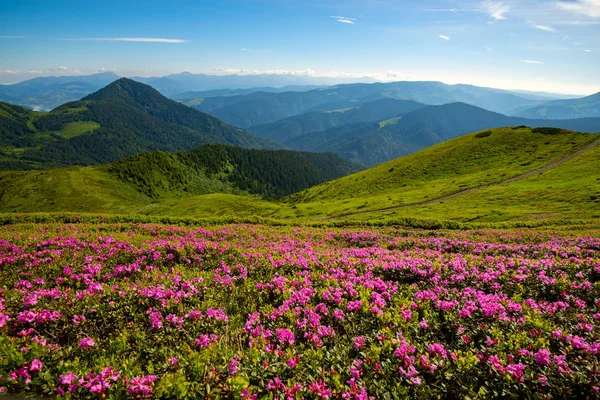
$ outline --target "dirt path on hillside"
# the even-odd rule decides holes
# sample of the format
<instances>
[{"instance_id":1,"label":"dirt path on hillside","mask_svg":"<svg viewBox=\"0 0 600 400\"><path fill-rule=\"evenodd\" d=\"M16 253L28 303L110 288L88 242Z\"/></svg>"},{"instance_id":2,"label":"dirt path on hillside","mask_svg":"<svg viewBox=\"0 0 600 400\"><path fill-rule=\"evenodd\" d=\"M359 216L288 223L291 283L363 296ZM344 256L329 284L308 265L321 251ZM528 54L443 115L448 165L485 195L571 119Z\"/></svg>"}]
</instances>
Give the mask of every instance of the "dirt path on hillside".
<instances>
[{"instance_id":1,"label":"dirt path on hillside","mask_svg":"<svg viewBox=\"0 0 600 400\"><path fill-rule=\"evenodd\" d=\"M540 174L556 167L600 145L600 138L579 150L573 153L566 155L551 162L545 166L511 178L498 182L463 190L458 192L433 199L404 205L372 210L348 213L322 219L322 221L327 221L334 220L350 216L361 215L379 212L390 211L412 207L434 204L438 203L460 196L490 187L516 182Z\"/></svg>"}]
</instances>

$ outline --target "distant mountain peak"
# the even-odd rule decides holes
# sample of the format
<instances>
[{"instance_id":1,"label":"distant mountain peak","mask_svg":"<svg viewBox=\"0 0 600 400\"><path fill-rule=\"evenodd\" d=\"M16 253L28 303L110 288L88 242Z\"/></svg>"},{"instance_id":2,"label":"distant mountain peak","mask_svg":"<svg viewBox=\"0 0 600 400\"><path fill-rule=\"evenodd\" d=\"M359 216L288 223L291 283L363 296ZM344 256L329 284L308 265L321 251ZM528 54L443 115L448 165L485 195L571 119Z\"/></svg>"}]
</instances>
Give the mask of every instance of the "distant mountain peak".
<instances>
[{"instance_id":1,"label":"distant mountain peak","mask_svg":"<svg viewBox=\"0 0 600 400\"><path fill-rule=\"evenodd\" d=\"M142 99L150 97L163 99L166 101L168 99L162 95L155 89L148 85L123 77L111 83L105 87L89 95L82 99L84 101L95 101L104 100L112 98L119 98L139 103Z\"/></svg>"}]
</instances>

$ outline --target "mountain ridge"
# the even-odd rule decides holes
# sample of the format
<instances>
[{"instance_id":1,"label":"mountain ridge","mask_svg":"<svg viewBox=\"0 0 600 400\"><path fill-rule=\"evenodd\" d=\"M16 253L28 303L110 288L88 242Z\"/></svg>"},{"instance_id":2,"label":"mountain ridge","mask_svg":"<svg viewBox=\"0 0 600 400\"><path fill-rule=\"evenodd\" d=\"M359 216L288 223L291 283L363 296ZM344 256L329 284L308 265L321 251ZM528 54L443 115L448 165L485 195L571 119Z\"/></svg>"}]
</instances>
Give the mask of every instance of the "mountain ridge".
<instances>
[{"instance_id":1,"label":"mountain ridge","mask_svg":"<svg viewBox=\"0 0 600 400\"><path fill-rule=\"evenodd\" d=\"M213 117L166 98L153 88L126 78L121 78L82 100L65 104L46 114L31 112L20 123L28 128L20 133L20 137L11 137L10 147L0 152L0 164L5 169L11 165L26 163L35 168L44 168L74 165L88 165L111 162L127 156L146 151L159 150L175 151L189 149L210 143L225 143L244 147L267 148L282 148L279 144L267 141L239 128L232 127Z\"/></svg>"},{"instance_id":2,"label":"mountain ridge","mask_svg":"<svg viewBox=\"0 0 600 400\"><path fill-rule=\"evenodd\" d=\"M320 132L311 133L282 142L287 146L293 149L305 151L327 151L336 153L346 159L368 166L372 166L468 133L485 129L524 125L534 127L553 127L593 133L600 132L600 118L589 118L570 120L533 120L508 116L463 103L451 103L437 106L427 106L403 115L401 119L376 123L358 124L341 126Z\"/></svg>"},{"instance_id":3,"label":"mountain ridge","mask_svg":"<svg viewBox=\"0 0 600 400\"><path fill-rule=\"evenodd\" d=\"M528 118L543 117L551 119L568 119L592 117L600 117L600 92L582 98L557 100L547 102L539 106L522 111L517 115Z\"/></svg>"}]
</instances>

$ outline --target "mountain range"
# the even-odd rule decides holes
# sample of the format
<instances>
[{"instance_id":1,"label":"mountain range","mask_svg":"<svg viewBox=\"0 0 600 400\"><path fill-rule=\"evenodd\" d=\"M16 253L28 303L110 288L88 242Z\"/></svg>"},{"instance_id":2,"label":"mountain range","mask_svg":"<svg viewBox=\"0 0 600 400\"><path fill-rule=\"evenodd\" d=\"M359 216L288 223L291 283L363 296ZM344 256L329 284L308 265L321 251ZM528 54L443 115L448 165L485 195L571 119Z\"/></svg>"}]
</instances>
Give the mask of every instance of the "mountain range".
<instances>
[{"instance_id":1,"label":"mountain range","mask_svg":"<svg viewBox=\"0 0 600 400\"><path fill-rule=\"evenodd\" d=\"M393 82L389 83L357 84L338 85L302 92L290 92L278 93L258 92L234 96L219 96L208 98L199 98L195 101L187 99L188 104L192 105L198 110L209 113L235 126L249 128L274 122L307 112L342 109L379 99L388 98L400 100L409 100L429 105L439 105L457 102L461 102L508 115L546 103L548 98L537 95L512 92L468 85L449 85L439 82Z\"/></svg>"},{"instance_id":2,"label":"mountain range","mask_svg":"<svg viewBox=\"0 0 600 400\"><path fill-rule=\"evenodd\" d=\"M372 166L475 131L508 126L551 127L561 128L584 132L600 132L600 118L589 118L569 120L555 120L529 119L507 116L463 103L454 103L437 106L425 106L421 104L387 99L385 103L389 108L384 107L381 100L365 103L357 107L330 112L308 113L293 117L271 124L251 128L256 134L277 141L294 150L320 152L333 152L348 160L367 166ZM363 122L356 116L362 110L377 110L383 118L379 121L368 119L377 117L375 113L361 113ZM348 120L355 118L353 123L337 124L348 113Z\"/></svg>"},{"instance_id":3,"label":"mountain range","mask_svg":"<svg viewBox=\"0 0 600 400\"><path fill-rule=\"evenodd\" d=\"M89 165L116 161L124 157L147 151L160 150L173 151L189 149L210 143L220 143L252 148L263 148L272 149L283 148L279 144L260 138L247 131L230 126L215 118L167 98L151 87L126 78L121 78L102 89L78 101L65 104L48 113L39 113L5 103L0 104L0 143L2 147L0 154L0 169L29 168L44 168L74 165Z\"/></svg>"},{"instance_id":4,"label":"mountain range","mask_svg":"<svg viewBox=\"0 0 600 400\"><path fill-rule=\"evenodd\" d=\"M593 95L576 99L566 99L550 101L536 107L521 112L517 115L524 117L529 118L564 119L596 117L600 117L600 92Z\"/></svg>"},{"instance_id":5,"label":"mountain range","mask_svg":"<svg viewBox=\"0 0 600 400\"><path fill-rule=\"evenodd\" d=\"M205 91L223 89L246 89L258 87L272 87L277 88L289 86L326 86L354 82L372 83L376 80L367 77L351 78L315 77L303 74L247 74L243 75L237 74L212 75L208 74L195 74L188 72L183 72L178 74L173 74L162 77L134 77L133 79L154 87L165 95L170 96L188 91Z\"/></svg>"},{"instance_id":6,"label":"mountain range","mask_svg":"<svg viewBox=\"0 0 600 400\"><path fill-rule=\"evenodd\" d=\"M191 105L199 105L206 97L243 95L261 91L276 93L292 91L303 92L335 84L341 86L351 82L374 83L374 79L366 78L349 79L345 78L316 78L305 75L281 74L219 75L195 74L186 72L160 77L136 77L132 79L152 86L165 95ZM520 91L509 91L464 85L445 85L438 82L393 82L382 84L377 84L370 89L372 95L412 100L432 105L460 101L507 114L519 113L552 100L574 98L566 95ZM34 110L48 111L70 101L78 100L119 78L112 71L89 75L50 77L41 77L10 85L0 85L0 101L21 105ZM364 101L365 91L358 91L353 97L349 92L353 91L352 86L349 91L344 88L346 100ZM275 120L265 120L254 124L273 122ZM324 110L323 103L319 102L319 110ZM275 119L279 119L292 115L288 114ZM330 103L331 99L326 99L325 103Z\"/></svg>"},{"instance_id":7,"label":"mountain range","mask_svg":"<svg viewBox=\"0 0 600 400\"><path fill-rule=\"evenodd\" d=\"M283 143L314 132L322 132L343 125L387 120L391 118L398 117L426 106L425 104L420 103L409 100L400 100L388 98L384 98L349 107L335 110L321 111L314 111L290 117L268 124L255 126L250 129L259 136Z\"/></svg>"},{"instance_id":8,"label":"mountain range","mask_svg":"<svg viewBox=\"0 0 600 400\"><path fill-rule=\"evenodd\" d=\"M0 85L0 101L20 105L36 111L48 111L65 103L78 100L104 87L119 78L116 74L109 72L79 76L41 77L10 85Z\"/></svg>"}]
</instances>

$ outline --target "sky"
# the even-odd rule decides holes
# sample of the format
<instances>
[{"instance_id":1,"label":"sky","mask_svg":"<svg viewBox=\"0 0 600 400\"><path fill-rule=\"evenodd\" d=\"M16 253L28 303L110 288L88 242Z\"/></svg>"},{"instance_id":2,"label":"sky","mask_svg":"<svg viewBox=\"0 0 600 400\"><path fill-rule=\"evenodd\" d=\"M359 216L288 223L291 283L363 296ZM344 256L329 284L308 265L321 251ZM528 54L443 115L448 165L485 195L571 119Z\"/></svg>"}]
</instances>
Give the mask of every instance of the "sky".
<instances>
[{"instance_id":1,"label":"sky","mask_svg":"<svg viewBox=\"0 0 600 400\"><path fill-rule=\"evenodd\" d=\"M600 91L600 0L335 0L211 0L77 1L1 0L0 5L0 83L12 83L40 76L73 75L112 71L122 76L161 76L184 71L215 74L238 73L245 74L274 73L340 77L370 77L381 81L428 80L502 88L585 95Z\"/></svg>"}]
</instances>

